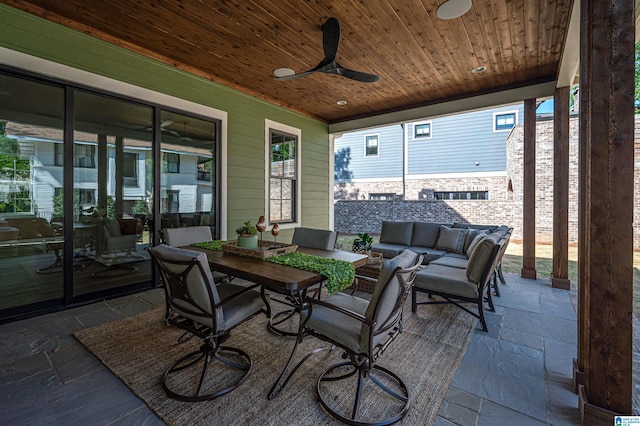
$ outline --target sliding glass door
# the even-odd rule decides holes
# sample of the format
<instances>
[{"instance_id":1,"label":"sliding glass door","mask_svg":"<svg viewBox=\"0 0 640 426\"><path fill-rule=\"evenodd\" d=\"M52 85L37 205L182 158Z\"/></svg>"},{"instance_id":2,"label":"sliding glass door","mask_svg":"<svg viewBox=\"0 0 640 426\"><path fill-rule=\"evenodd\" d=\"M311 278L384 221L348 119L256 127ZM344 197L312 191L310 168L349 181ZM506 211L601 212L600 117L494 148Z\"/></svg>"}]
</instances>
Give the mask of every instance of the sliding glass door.
<instances>
[{"instance_id":1,"label":"sliding glass door","mask_svg":"<svg viewBox=\"0 0 640 426\"><path fill-rule=\"evenodd\" d=\"M183 111L74 86L70 83L0 68L0 277L0 322L75 303L101 299L154 286L154 278L150 260L145 248L157 242L158 232L167 227L204 226L210 227L213 238L219 238L219 171L220 122Z\"/></svg>"}]
</instances>

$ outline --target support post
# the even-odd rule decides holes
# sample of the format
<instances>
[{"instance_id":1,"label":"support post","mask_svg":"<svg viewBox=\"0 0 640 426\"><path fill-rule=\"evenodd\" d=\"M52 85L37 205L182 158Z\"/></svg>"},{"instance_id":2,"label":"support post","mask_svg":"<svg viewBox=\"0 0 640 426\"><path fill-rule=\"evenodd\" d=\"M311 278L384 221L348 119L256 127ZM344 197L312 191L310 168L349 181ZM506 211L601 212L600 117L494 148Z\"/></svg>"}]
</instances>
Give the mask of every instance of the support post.
<instances>
[{"instance_id":1,"label":"support post","mask_svg":"<svg viewBox=\"0 0 640 426\"><path fill-rule=\"evenodd\" d=\"M579 301L586 304L584 316L580 316L579 354L588 354L583 360L584 386L580 391L580 410L583 424L598 425L611 425L613 414L630 415L632 411L632 387L633 335L632 331L633 263L634 123L634 28L634 2L614 0L581 0L581 38L585 40L581 54L581 83L586 83L589 108L580 114L586 130L581 146L588 151L580 159L587 162L580 170L587 170L586 182L582 188L586 193L587 221L580 224L585 249L580 258L580 269L585 273L580 278L579 287L584 286L588 294Z\"/></svg>"},{"instance_id":2,"label":"support post","mask_svg":"<svg viewBox=\"0 0 640 426\"><path fill-rule=\"evenodd\" d=\"M535 203L536 145L536 98L524 100L524 162L523 197L523 266L521 272L522 278L536 279L537 275L535 261Z\"/></svg>"},{"instance_id":3,"label":"support post","mask_svg":"<svg viewBox=\"0 0 640 426\"><path fill-rule=\"evenodd\" d=\"M554 100L554 177L553 182L554 186L553 205L553 260L551 282L551 287L570 290L570 281L568 277L568 243L569 181L569 86L555 89Z\"/></svg>"}]
</instances>

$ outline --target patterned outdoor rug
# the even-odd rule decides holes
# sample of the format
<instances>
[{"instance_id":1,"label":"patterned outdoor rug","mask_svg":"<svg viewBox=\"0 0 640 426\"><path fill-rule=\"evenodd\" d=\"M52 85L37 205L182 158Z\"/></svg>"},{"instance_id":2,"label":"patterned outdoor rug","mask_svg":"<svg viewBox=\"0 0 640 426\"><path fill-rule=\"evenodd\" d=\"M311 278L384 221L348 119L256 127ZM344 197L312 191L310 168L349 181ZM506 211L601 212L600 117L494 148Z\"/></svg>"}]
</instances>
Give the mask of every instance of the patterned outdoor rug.
<instances>
[{"instance_id":1,"label":"patterned outdoor rug","mask_svg":"<svg viewBox=\"0 0 640 426\"><path fill-rule=\"evenodd\" d=\"M174 425L222 424L263 425L315 425L336 423L316 401L316 380L328 366L341 361L341 350L325 351L313 356L301 367L278 397L270 401L266 398L268 391L282 369L293 347L294 339L290 337L279 337L266 330L266 316L260 315L235 329L226 344L244 350L252 357L253 369L245 381L238 389L213 401L194 403L186 403L168 399L159 382L165 370L178 358L200 346L200 340L195 338L183 343L177 343L182 331L174 327L166 327L163 320L164 308L153 310L134 317L76 332L75 337L93 353L167 424ZM456 307L444 305L419 307L417 314L412 314L408 302L404 314L405 330L380 357L377 363L397 373L407 384L412 400L409 412L401 424L422 425L432 424L449 385L466 349L477 320ZM309 337L299 347L295 362L313 349L328 346L325 342ZM362 409L367 410L368 401L364 401Z\"/></svg>"}]
</instances>

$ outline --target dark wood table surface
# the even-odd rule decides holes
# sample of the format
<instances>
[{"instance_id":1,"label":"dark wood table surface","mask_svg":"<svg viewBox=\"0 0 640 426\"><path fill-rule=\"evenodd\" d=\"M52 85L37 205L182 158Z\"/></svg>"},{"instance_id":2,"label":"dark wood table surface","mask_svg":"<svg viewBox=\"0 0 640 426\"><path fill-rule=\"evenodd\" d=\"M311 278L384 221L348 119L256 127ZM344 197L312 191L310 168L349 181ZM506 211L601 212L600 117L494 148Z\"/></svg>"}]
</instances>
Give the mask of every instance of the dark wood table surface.
<instances>
[{"instance_id":1,"label":"dark wood table surface","mask_svg":"<svg viewBox=\"0 0 640 426\"><path fill-rule=\"evenodd\" d=\"M213 270L260 284L269 289L283 293L298 292L323 281L327 279L321 274L261 260L207 249L190 246L185 248L206 253L210 265ZM338 250L331 251L298 247L298 252L326 258L330 258L352 262L356 268L366 264L367 260L366 255Z\"/></svg>"}]
</instances>

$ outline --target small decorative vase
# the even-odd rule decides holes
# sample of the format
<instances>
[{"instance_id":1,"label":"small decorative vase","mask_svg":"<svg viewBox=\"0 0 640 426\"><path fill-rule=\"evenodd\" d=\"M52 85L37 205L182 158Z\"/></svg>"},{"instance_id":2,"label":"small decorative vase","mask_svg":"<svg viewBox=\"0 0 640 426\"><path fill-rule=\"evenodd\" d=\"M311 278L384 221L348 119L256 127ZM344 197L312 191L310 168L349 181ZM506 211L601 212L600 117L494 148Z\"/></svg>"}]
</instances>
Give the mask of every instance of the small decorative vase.
<instances>
[{"instance_id":1,"label":"small decorative vase","mask_svg":"<svg viewBox=\"0 0 640 426\"><path fill-rule=\"evenodd\" d=\"M256 249L258 246L258 236L256 235L239 235L237 239L237 246L239 247L251 249Z\"/></svg>"}]
</instances>

